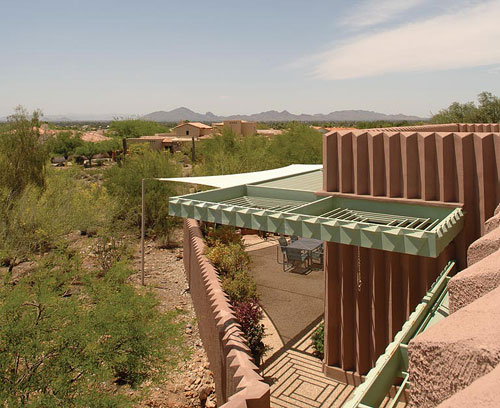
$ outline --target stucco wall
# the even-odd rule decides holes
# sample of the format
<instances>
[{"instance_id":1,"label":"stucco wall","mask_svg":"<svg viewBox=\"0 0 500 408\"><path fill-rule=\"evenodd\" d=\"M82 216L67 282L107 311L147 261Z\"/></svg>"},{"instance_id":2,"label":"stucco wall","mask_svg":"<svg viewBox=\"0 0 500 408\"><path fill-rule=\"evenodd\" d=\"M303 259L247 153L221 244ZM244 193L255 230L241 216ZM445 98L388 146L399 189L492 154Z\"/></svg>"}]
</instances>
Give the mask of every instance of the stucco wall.
<instances>
[{"instance_id":1,"label":"stucco wall","mask_svg":"<svg viewBox=\"0 0 500 408\"><path fill-rule=\"evenodd\" d=\"M449 304L451 315L412 340L409 345L409 370L412 386L410 390L410 405L416 407L444 407L499 406L500 402L500 341L500 250L491 250L492 242L500 239L500 228L496 228L473 243L469 249L469 259L472 253L473 261L470 266L453 277L448 284L450 297ZM486 225L493 225L489 219Z\"/></svg>"},{"instance_id":2,"label":"stucco wall","mask_svg":"<svg viewBox=\"0 0 500 408\"><path fill-rule=\"evenodd\" d=\"M263 382L263 378L259 375L257 367L253 364L248 347L225 294L221 287L217 272L204 255L205 246L199 226L196 220L184 220L184 264L194 305L198 319L198 323L203 344L207 353L216 386L216 392L219 405L226 408L240 407L255 408L268 408L270 404L269 386Z\"/></svg>"},{"instance_id":3,"label":"stucco wall","mask_svg":"<svg viewBox=\"0 0 500 408\"><path fill-rule=\"evenodd\" d=\"M464 229L438 259L421 258L361 248L358 262L358 248L332 243L327 243L326 292L325 310L326 328L325 371L333 375L336 371L328 368L338 368L339 379L347 371L364 374L368 371L416 306L449 259L455 259L459 270L467 267L467 247L485 231L485 221L492 216L500 197L500 133L467 133L476 131L498 132L498 126L449 124L399 129L333 131L323 136L324 174L323 195L372 196L382 199L425 200L428 204L451 203L462 206L466 212ZM355 271L358 266L362 284L359 290Z\"/></svg>"},{"instance_id":4,"label":"stucco wall","mask_svg":"<svg viewBox=\"0 0 500 408\"><path fill-rule=\"evenodd\" d=\"M478 407L485 408L498 408L500 404L500 366L498 366L487 374L475 381L468 387L458 392L450 398L446 400L437 407L439 408L457 408L461 407L466 408Z\"/></svg>"},{"instance_id":5,"label":"stucco wall","mask_svg":"<svg viewBox=\"0 0 500 408\"><path fill-rule=\"evenodd\" d=\"M489 372L500 363L500 288L497 288L467 306L462 308L428 329L411 341L408 348L410 381L412 385L410 389L410 407L429 408L434 407L460 390L465 388L482 376Z\"/></svg>"},{"instance_id":6,"label":"stucco wall","mask_svg":"<svg viewBox=\"0 0 500 408\"><path fill-rule=\"evenodd\" d=\"M200 128L197 127L186 123L175 128L175 133L177 137L182 137L184 138L189 137L189 138L193 137L198 138L200 135ZM190 131L188 135L186 135L186 131Z\"/></svg>"}]
</instances>

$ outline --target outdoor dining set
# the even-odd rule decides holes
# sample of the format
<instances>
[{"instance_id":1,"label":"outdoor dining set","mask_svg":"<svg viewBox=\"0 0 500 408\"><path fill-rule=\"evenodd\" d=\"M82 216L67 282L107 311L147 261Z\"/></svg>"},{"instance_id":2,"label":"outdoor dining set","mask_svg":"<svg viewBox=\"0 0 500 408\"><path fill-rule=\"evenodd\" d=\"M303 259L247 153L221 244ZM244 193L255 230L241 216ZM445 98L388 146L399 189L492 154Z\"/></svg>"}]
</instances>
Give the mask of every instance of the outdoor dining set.
<instances>
[{"instance_id":1,"label":"outdoor dining set","mask_svg":"<svg viewBox=\"0 0 500 408\"><path fill-rule=\"evenodd\" d=\"M315 264L321 267L323 264L323 258L324 252L323 245L323 241L309 238L299 238L292 235L289 240L284 236L280 236L278 239L279 244L277 248L277 262L283 266L283 271L286 272L291 271L303 273L309 273Z\"/></svg>"}]
</instances>

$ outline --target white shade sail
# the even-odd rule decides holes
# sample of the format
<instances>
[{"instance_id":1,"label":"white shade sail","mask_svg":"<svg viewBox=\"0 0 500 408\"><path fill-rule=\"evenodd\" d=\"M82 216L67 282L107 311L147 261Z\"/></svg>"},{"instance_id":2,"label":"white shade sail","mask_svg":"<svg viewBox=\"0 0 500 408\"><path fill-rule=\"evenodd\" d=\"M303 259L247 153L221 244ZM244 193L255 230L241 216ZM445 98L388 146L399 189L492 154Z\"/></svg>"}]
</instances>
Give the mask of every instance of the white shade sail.
<instances>
[{"instance_id":1,"label":"white shade sail","mask_svg":"<svg viewBox=\"0 0 500 408\"><path fill-rule=\"evenodd\" d=\"M212 176L192 177L170 178L157 178L161 181L170 181L175 182L196 184L221 188L237 186L261 182L305 173L322 169L323 165L321 164L293 164L288 166L280 168L256 172L233 174Z\"/></svg>"}]
</instances>

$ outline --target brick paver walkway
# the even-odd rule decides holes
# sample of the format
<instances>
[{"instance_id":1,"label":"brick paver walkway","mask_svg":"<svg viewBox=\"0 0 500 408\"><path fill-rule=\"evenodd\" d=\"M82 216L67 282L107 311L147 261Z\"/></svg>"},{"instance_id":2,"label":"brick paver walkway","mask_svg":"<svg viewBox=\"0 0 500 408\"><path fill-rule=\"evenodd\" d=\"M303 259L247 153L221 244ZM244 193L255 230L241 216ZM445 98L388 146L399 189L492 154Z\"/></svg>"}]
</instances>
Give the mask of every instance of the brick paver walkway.
<instances>
[{"instance_id":1,"label":"brick paver walkway","mask_svg":"<svg viewBox=\"0 0 500 408\"><path fill-rule=\"evenodd\" d=\"M271 407L290 408L301 407L340 407L349 397L354 387L350 385L343 384L326 377L322 371L322 362L314 356L310 338L314 328L302 338L286 350L263 371L265 379L271 386Z\"/></svg>"}]
</instances>

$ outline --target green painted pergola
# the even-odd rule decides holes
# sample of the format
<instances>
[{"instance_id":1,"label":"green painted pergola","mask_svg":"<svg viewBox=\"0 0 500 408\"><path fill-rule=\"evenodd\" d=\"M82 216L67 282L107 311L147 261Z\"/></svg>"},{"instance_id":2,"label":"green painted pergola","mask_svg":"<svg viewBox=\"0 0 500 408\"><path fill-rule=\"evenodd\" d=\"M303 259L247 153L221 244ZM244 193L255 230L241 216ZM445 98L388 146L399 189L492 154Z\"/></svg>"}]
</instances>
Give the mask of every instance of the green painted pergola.
<instances>
[{"instance_id":1,"label":"green painted pergola","mask_svg":"<svg viewBox=\"0 0 500 408\"><path fill-rule=\"evenodd\" d=\"M427 257L437 257L448 244L453 240L463 227L464 214L460 206L441 205L423 201L381 199L376 197L344 194L322 194L322 169L306 170L280 176L280 169L274 169L271 179L250 172L241 175L217 176L217 185L227 185L219 181L226 177L231 178L231 184L240 179L241 184L170 198L169 203L169 215L238 227L315 239L343 244ZM187 178L163 180L211 185L207 178ZM253 182L245 183L246 178Z\"/></svg>"}]
</instances>

